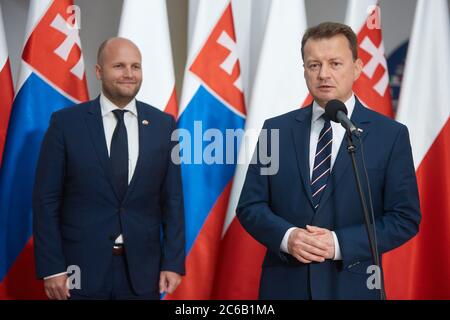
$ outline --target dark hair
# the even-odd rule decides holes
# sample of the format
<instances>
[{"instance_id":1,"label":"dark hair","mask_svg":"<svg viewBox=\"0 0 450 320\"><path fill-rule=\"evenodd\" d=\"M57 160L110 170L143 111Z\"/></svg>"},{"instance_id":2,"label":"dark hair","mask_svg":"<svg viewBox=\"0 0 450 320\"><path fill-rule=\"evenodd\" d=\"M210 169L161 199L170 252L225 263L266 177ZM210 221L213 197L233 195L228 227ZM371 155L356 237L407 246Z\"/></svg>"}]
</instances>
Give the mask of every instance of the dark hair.
<instances>
[{"instance_id":1,"label":"dark hair","mask_svg":"<svg viewBox=\"0 0 450 320\"><path fill-rule=\"evenodd\" d=\"M308 39L328 39L333 37L337 35L344 35L347 39L353 56L353 60L359 59L358 58L357 37L353 30L348 26L344 24L333 22L325 22L307 29L302 39L301 48L302 59L304 59L304 47Z\"/></svg>"}]
</instances>

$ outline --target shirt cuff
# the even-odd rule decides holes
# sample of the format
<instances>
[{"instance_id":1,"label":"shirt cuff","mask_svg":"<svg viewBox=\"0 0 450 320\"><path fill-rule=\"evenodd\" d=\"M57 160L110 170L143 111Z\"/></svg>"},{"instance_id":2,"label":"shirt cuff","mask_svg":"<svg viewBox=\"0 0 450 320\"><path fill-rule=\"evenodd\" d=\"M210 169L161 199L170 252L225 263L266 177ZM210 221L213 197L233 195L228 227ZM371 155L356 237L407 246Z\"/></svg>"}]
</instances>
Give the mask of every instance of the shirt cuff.
<instances>
[{"instance_id":1,"label":"shirt cuff","mask_svg":"<svg viewBox=\"0 0 450 320\"><path fill-rule=\"evenodd\" d=\"M286 232L283 238L280 246L280 250L285 253L288 253L289 255L288 246L288 240L290 235L292 231L296 229L295 227L290 227Z\"/></svg>"},{"instance_id":2,"label":"shirt cuff","mask_svg":"<svg viewBox=\"0 0 450 320\"><path fill-rule=\"evenodd\" d=\"M342 257L338 240L336 235L334 231L330 231L332 232L333 240L334 238L335 255L333 259L334 260L342 260Z\"/></svg>"},{"instance_id":3,"label":"shirt cuff","mask_svg":"<svg viewBox=\"0 0 450 320\"><path fill-rule=\"evenodd\" d=\"M67 272L62 272L57 274L56 274L45 277L44 276L44 280L45 280L59 276L67 274Z\"/></svg>"},{"instance_id":4,"label":"shirt cuff","mask_svg":"<svg viewBox=\"0 0 450 320\"><path fill-rule=\"evenodd\" d=\"M122 244L124 243L122 234L120 234L115 240L115 244Z\"/></svg>"}]
</instances>

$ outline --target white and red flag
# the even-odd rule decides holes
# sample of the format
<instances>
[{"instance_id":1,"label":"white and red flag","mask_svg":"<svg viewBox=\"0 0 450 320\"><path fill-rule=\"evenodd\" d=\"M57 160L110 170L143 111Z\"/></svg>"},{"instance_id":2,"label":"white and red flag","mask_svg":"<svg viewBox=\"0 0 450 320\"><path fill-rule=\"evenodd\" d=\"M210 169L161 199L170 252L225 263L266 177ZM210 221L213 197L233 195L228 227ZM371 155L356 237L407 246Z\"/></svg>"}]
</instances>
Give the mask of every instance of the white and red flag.
<instances>
[{"instance_id":1,"label":"white and red flag","mask_svg":"<svg viewBox=\"0 0 450 320\"><path fill-rule=\"evenodd\" d=\"M429 1L419 0L417 4L414 23L408 51L397 116L397 120L407 126L409 130L419 191L422 219L418 235L401 247L386 254L383 259L383 264L385 273L387 297L391 299L450 299L450 160L450 66L449 62L450 42L450 24L448 3L444 0Z\"/></svg>"},{"instance_id":2,"label":"white and red flag","mask_svg":"<svg viewBox=\"0 0 450 320\"><path fill-rule=\"evenodd\" d=\"M142 59L143 82L140 90L137 96L138 99L172 115L176 118L178 115L178 108L175 87L175 78L168 20L166 2L165 0L125 0L123 4L119 30L119 36L129 39L135 43L141 51Z\"/></svg>"}]
</instances>

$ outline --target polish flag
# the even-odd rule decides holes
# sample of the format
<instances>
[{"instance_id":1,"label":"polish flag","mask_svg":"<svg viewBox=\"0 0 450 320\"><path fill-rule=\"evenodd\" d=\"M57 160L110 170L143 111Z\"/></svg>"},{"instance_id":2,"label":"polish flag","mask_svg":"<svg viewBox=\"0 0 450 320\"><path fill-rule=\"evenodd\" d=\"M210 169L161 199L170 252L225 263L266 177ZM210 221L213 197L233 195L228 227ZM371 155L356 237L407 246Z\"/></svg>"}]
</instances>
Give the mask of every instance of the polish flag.
<instances>
[{"instance_id":1,"label":"polish flag","mask_svg":"<svg viewBox=\"0 0 450 320\"><path fill-rule=\"evenodd\" d=\"M393 118L393 113L389 83L388 69L382 37L380 8L377 0L350 0L348 4L346 16L346 24L352 28L357 35L358 45L358 56L363 62L364 67L360 77L354 84L353 89L355 93L365 105L380 113Z\"/></svg>"},{"instance_id":2,"label":"polish flag","mask_svg":"<svg viewBox=\"0 0 450 320\"><path fill-rule=\"evenodd\" d=\"M244 181L250 159L256 146L258 136L265 120L272 117L291 111L300 107L308 96L308 91L304 79L301 58L301 40L306 27L306 19L304 2L296 0L284 0L271 2L261 51L245 126L246 131L251 130L256 134L249 135L249 143L242 143L240 148L238 164L234 178L223 231L219 260L217 267L212 299L254 299L258 297L259 282L262 262L266 249L249 235L243 228L236 217L235 212Z\"/></svg>"},{"instance_id":3,"label":"polish flag","mask_svg":"<svg viewBox=\"0 0 450 320\"><path fill-rule=\"evenodd\" d=\"M9 59L2 17L2 11L0 5L0 168L1 166L4 147L6 139L7 130L9 121L13 98L14 92Z\"/></svg>"},{"instance_id":4,"label":"polish flag","mask_svg":"<svg viewBox=\"0 0 450 320\"><path fill-rule=\"evenodd\" d=\"M430 1L418 0L413 28L408 51L397 116L397 120L408 126L409 130L420 197L422 219L418 235L407 243L385 255L383 259L387 296L391 299L450 299L450 196L450 83L450 72L449 55L450 49L449 8L446 0L436 0Z\"/></svg>"},{"instance_id":5,"label":"polish flag","mask_svg":"<svg viewBox=\"0 0 450 320\"><path fill-rule=\"evenodd\" d=\"M172 115L176 118L178 114L178 108L175 87L175 79L169 28L167 13L166 0L125 0L123 4L118 36L130 39L135 43L141 51L142 59L143 82L140 90L136 98Z\"/></svg>"}]
</instances>

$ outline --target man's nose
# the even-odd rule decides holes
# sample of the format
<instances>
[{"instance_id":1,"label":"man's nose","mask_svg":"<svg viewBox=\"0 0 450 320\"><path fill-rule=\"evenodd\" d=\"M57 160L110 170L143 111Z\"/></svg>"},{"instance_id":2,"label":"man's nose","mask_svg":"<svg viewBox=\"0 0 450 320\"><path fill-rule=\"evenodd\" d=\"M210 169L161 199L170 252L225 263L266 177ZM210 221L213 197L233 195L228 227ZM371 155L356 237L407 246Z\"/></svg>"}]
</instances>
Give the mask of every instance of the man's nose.
<instances>
[{"instance_id":1,"label":"man's nose","mask_svg":"<svg viewBox=\"0 0 450 320\"><path fill-rule=\"evenodd\" d=\"M329 67L325 64L322 64L319 71L319 78L322 79L326 79L330 77L329 71Z\"/></svg>"},{"instance_id":2,"label":"man's nose","mask_svg":"<svg viewBox=\"0 0 450 320\"><path fill-rule=\"evenodd\" d=\"M133 72L131 67L128 67L124 68L124 70L123 75L128 78L132 78L133 76Z\"/></svg>"}]
</instances>

